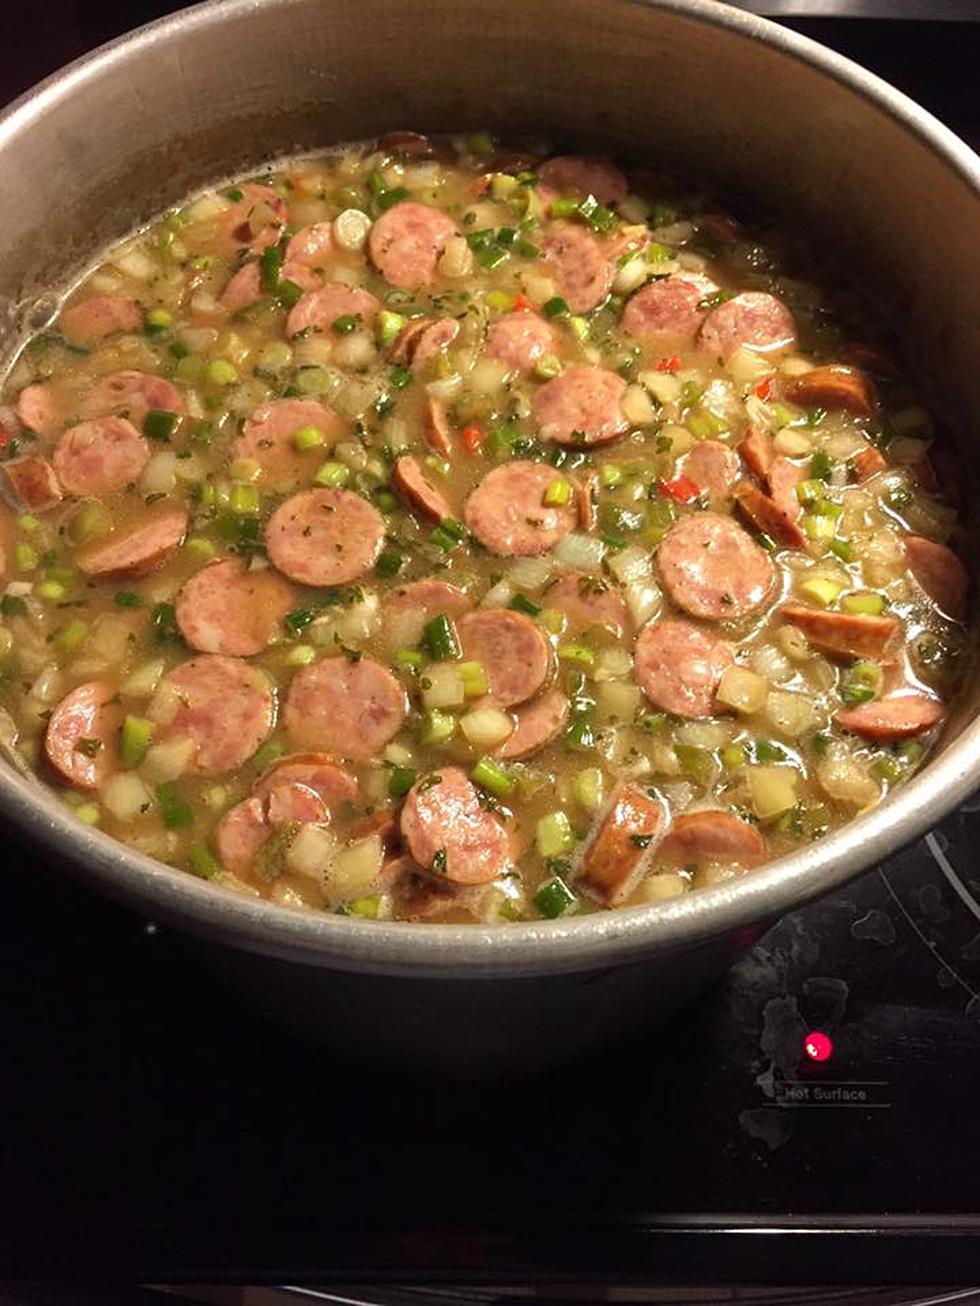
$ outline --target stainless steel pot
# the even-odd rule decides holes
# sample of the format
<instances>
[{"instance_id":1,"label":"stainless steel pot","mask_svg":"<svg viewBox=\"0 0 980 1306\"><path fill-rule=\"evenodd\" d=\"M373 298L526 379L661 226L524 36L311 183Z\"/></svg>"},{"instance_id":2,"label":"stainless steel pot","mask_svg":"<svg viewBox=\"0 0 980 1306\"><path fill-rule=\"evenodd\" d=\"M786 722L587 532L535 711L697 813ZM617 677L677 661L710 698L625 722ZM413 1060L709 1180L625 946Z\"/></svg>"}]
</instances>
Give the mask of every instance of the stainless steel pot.
<instances>
[{"instance_id":1,"label":"stainless steel pot","mask_svg":"<svg viewBox=\"0 0 980 1306\"><path fill-rule=\"evenodd\" d=\"M751 209L803 225L869 277L955 416L952 433L965 453L980 409L980 258L980 159L916 105L860 68L797 35L709 0L449 0L407 5L403 0L222 0L185 11L103 48L41 85L0 118L0 284L8 346L39 291L63 281L108 242L204 183L271 156L402 126L430 132L489 126L505 136L539 132L570 145L601 147L710 179ZM980 782L979 680L975 677L949 722L941 750L918 778L880 808L832 836L743 879L658 906L506 928L373 923L291 911L238 898L141 856L76 821L34 781L0 770L0 810L14 832L98 889L208 942L207 956L276 1017L369 1055L401 1057L460 1071L531 1067L584 1050L676 1005L720 973L757 926L840 884L925 830Z\"/></svg>"}]
</instances>

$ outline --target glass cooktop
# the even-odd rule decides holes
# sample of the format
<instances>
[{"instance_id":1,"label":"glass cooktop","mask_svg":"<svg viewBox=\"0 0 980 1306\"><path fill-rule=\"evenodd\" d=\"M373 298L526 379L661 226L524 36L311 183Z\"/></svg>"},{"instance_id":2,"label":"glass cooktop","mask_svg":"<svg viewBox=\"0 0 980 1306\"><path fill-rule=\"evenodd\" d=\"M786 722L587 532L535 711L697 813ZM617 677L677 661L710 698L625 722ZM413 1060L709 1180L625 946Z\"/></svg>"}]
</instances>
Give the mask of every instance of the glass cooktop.
<instances>
[{"instance_id":1,"label":"glass cooktop","mask_svg":"<svg viewBox=\"0 0 980 1306\"><path fill-rule=\"evenodd\" d=\"M980 1039L980 806L977 799L912 847L832 897L786 917L748 953L722 985L660 1030L601 1058L534 1079L462 1084L359 1068L266 1027L217 984L179 937L89 895L8 844L0 944L0 1181L6 1199L0 1229L0 1279L97 1277L125 1281L588 1283L970 1283L980 1265L977 1078ZM854 21L794 23L884 73L976 142L980 134L972 77L979 46L972 26ZM70 56L165 6L53 1L59 22L50 43L15 34L0 55L0 80L11 95Z\"/></svg>"}]
</instances>

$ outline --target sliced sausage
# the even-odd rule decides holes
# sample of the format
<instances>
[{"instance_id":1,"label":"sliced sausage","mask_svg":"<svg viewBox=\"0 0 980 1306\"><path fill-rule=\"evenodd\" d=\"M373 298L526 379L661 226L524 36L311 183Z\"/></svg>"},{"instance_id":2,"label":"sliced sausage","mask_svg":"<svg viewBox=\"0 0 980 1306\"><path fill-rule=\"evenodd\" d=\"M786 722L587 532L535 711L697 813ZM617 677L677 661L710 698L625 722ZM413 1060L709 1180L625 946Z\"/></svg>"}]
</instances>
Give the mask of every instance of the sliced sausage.
<instances>
[{"instance_id":1,"label":"sliced sausage","mask_svg":"<svg viewBox=\"0 0 980 1306\"><path fill-rule=\"evenodd\" d=\"M490 696L502 707L510 707L532 698L543 686L551 670L551 650L546 636L529 616L507 609L482 609L464 614L456 622L458 637L465 658L482 664L488 679Z\"/></svg>"},{"instance_id":2,"label":"sliced sausage","mask_svg":"<svg viewBox=\"0 0 980 1306\"><path fill-rule=\"evenodd\" d=\"M757 487L745 484L736 495L736 504L745 517L761 532L780 545L797 550L804 549L808 540L791 515L772 498L761 492Z\"/></svg>"},{"instance_id":3,"label":"sliced sausage","mask_svg":"<svg viewBox=\"0 0 980 1306\"><path fill-rule=\"evenodd\" d=\"M928 494L942 496L957 505L961 499L962 467L956 456L946 443L937 442L930 445L926 452L912 464L911 469L920 487Z\"/></svg>"},{"instance_id":4,"label":"sliced sausage","mask_svg":"<svg viewBox=\"0 0 980 1306\"><path fill-rule=\"evenodd\" d=\"M372 261L389 284L400 289L413 289L435 280L437 264L447 242L458 231L455 222L439 209L417 202L409 201L395 205L380 216L373 225L369 237L368 247Z\"/></svg>"},{"instance_id":5,"label":"sliced sausage","mask_svg":"<svg viewBox=\"0 0 980 1306\"><path fill-rule=\"evenodd\" d=\"M299 782L292 781L278 784L270 790L266 802L266 816L270 826L275 828L294 823L300 824L322 822L326 819L327 813L323 802L320 797L312 788Z\"/></svg>"},{"instance_id":6,"label":"sliced sausage","mask_svg":"<svg viewBox=\"0 0 980 1306\"><path fill-rule=\"evenodd\" d=\"M88 347L115 333L139 330L143 324L143 313L139 305L133 300L114 293L93 295L62 310L58 323L61 334L71 343Z\"/></svg>"},{"instance_id":7,"label":"sliced sausage","mask_svg":"<svg viewBox=\"0 0 980 1306\"><path fill-rule=\"evenodd\" d=\"M148 574L160 567L169 559L182 542L186 533L188 521L186 512L181 509L163 509L152 513L137 526L114 533L109 539L82 550L76 556L75 561L80 571L89 576L137 578Z\"/></svg>"},{"instance_id":8,"label":"sliced sausage","mask_svg":"<svg viewBox=\"0 0 980 1306\"><path fill-rule=\"evenodd\" d=\"M600 480L597 472L589 471L574 478L574 492L579 526L582 531L588 533L596 529L598 522L598 501Z\"/></svg>"},{"instance_id":9,"label":"sliced sausage","mask_svg":"<svg viewBox=\"0 0 980 1306\"><path fill-rule=\"evenodd\" d=\"M664 824L664 812L661 803L636 785L628 783L616 789L607 810L581 855L577 877L590 894L608 904L615 905L629 896L652 857Z\"/></svg>"},{"instance_id":10,"label":"sliced sausage","mask_svg":"<svg viewBox=\"0 0 980 1306\"><path fill-rule=\"evenodd\" d=\"M4 462L2 466L10 496L24 509L33 512L43 512L55 506L62 498L61 488L54 470L46 458L33 455Z\"/></svg>"},{"instance_id":11,"label":"sliced sausage","mask_svg":"<svg viewBox=\"0 0 980 1306\"><path fill-rule=\"evenodd\" d=\"M710 717L716 713L715 695L723 673L734 661L732 650L727 644L689 623L671 619L662 619L650 623L641 631L636 644L634 659L634 675L637 683L650 702L662 711L690 719Z\"/></svg>"},{"instance_id":12,"label":"sliced sausage","mask_svg":"<svg viewBox=\"0 0 980 1306\"><path fill-rule=\"evenodd\" d=\"M148 373L135 370L126 370L106 375L98 380L83 398L78 414L85 419L114 414L127 418L140 430L149 410L160 410L182 414L185 410L185 403L180 391L164 378Z\"/></svg>"},{"instance_id":13,"label":"sliced sausage","mask_svg":"<svg viewBox=\"0 0 980 1306\"><path fill-rule=\"evenodd\" d=\"M428 396L423 414L423 435L427 444L443 457L447 458L453 453L452 436L452 428L444 402L433 396Z\"/></svg>"},{"instance_id":14,"label":"sliced sausage","mask_svg":"<svg viewBox=\"0 0 980 1306\"><path fill-rule=\"evenodd\" d=\"M306 268L322 268L328 265L334 253L331 222L319 222L302 227L291 236L285 249L283 276L295 280L286 270L286 266L299 265Z\"/></svg>"},{"instance_id":15,"label":"sliced sausage","mask_svg":"<svg viewBox=\"0 0 980 1306\"><path fill-rule=\"evenodd\" d=\"M560 222L551 225L548 232L539 242L540 258L546 272L554 273L561 295L573 313L585 313L595 308L608 297L612 284L613 270L600 245L588 231L568 223Z\"/></svg>"},{"instance_id":16,"label":"sliced sausage","mask_svg":"<svg viewBox=\"0 0 980 1306\"><path fill-rule=\"evenodd\" d=\"M825 365L792 378L784 383L784 393L789 400L804 407L819 407L830 410L842 410L864 417L872 417L877 407L877 394L871 378L857 368L839 365Z\"/></svg>"},{"instance_id":17,"label":"sliced sausage","mask_svg":"<svg viewBox=\"0 0 980 1306\"><path fill-rule=\"evenodd\" d=\"M421 134L410 131L395 131L384 134L377 139L377 148L382 151L391 152L421 158L431 157L435 152L435 147L429 138Z\"/></svg>"},{"instance_id":18,"label":"sliced sausage","mask_svg":"<svg viewBox=\"0 0 980 1306\"><path fill-rule=\"evenodd\" d=\"M206 653L248 657L262 652L280 631L282 621L295 602L294 590L284 579L271 569L250 571L245 559L228 558L212 561L184 583L175 604L177 624L185 641L195 650Z\"/></svg>"},{"instance_id":19,"label":"sliced sausage","mask_svg":"<svg viewBox=\"0 0 980 1306\"><path fill-rule=\"evenodd\" d=\"M459 324L455 319L447 318L442 319L423 317L412 320L404 327L395 341L390 354L392 361L409 365L414 374L422 374L447 347L455 340L459 333Z\"/></svg>"},{"instance_id":20,"label":"sliced sausage","mask_svg":"<svg viewBox=\"0 0 980 1306\"><path fill-rule=\"evenodd\" d=\"M702 491L707 492L712 507L723 507L731 501L734 485L739 471L739 460L736 452L719 441L706 439L697 443L686 457L683 467L684 474Z\"/></svg>"},{"instance_id":21,"label":"sliced sausage","mask_svg":"<svg viewBox=\"0 0 980 1306\"><path fill-rule=\"evenodd\" d=\"M942 705L935 700L920 694L910 693L890 696L836 712L835 723L847 730L878 741L902 740L922 733L936 726L945 715Z\"/></svg>"},{"instance_id":22,"label":"sliced sausage","mask_svg":"<svg viewBox=\"0 0 980 1306\"><path fill-rule=\"evenodd\" d=\"M437 522L453 515L449 505L444 496L426 477L418 460L410 455L404 455L395 460L392 476L392 481L396 489L422 514Z\"/></svg>"},{"instance_id":23,"label":"sliced sausage","mask_svg":"<svg viewBox=\"0 0 980 1306\"><path fill-rule=\"evenodd\" d=\"M877 447L869 445L866 449L862 450L851 459L857 481L861 484L886 469L888 465L886 460Z\"/></svg>"},{"instance_id":24,"label":"sliced sausage","mask_svg":"<svg viewBox=\"0 0 980 1306\"><path fill-rule=\"evenodd\" d=\"M392 861L390 870L383 867L382 874L391 885L396 902L398 918L416 921L431 921L446 917L449 913L459 914L475 904L480 892L480 885L468 887L422 872L413 858L407 854Z\"/></svg>"},{"instance_id":25,"label":"sliced sausage","mask_svg":"<svg viewBox=\"0 0 980 1306\"><path fill-rule=\"evenodd\" d=\"M628 425L620 406L627 385L622 377L608 370L588 365L573 365L540 387L532 399L532 411L542 438L562 444L589 445L606 443L624 432Z\"/></svg>"},{"instance_id":26,"label":"sliced sausage","mask_svg":"<svg viewBox=\"0 0 980 1306\"><path fill-rule=\"evenodd\" d=\"M573 529L576 519L575 505L544 505L543 498L556 474L553 468L543 464L518 460L500 466L488 473L468 498L464 511L465 522L475 537L491 552L499 556L534 556L545 552Z\"/></svg>"},{"instance_id":27,"label":"sliced sausage","mask_svg":"<svg viewBox=\"0 0 980 1306\"><path fill-rule=\"evenodd\" d=\"M245 264L232 275L221 294L220 302L231 313L239 312L257 302L264 293L261 280L261 272L259 263L254 261ZM288 262L283 264L281 276L294 282L304 291L310 292L320 288L321 281L306 267L301 264Z\"/></svg>"},{"instance_id":28,"label":"sliced sausage","mask_svg":"<svg viewBox=\"0 0 980 1306\"><path fill-rule=\"evenodd\" d=\"M170 736L190 738L198 746L190 768L199 775L216 775L236 770L255 753L272 728L275 712L275 700L269 681L260 670L236 658L214 655L200 655L178 665L161 682L165 693L175 691L180 705L169 724Z\"/></svg>"},{"instance_id":29,"label":"sliced sausage","mask_svg":"<svg viewBox=\"0 0 980 1306\"><path fill-rule=\"evenodd\" d=\"M712 309L701 324L698 341L699 348L712 356L725 359L739 347L765 352L789 348L796 343L795 323L789 311L779 299L767 292L742 292Z\"/></svg>"},{"instance_id":30,"label":"sliced sausage","mask_svg":"<svg viewBox=\"0 0 980 1306\"><path fill-rule=\"evenodd\" d=\"M78 788L89 790L97 788L116 766L116 739L122 713L112 702L115 692L111 685L101 682L87 682L70 691L53 709L45 732L45 752L50 763L68 783Z\"/></svg>"},{"instance_id":31,"label":"sliced sausage","mask_svg":"<svg viewBox=\"0 0 980 1306\"><path fill-rule=\"evenodd\" d=\"M739 620L763 604L774 586L776 575L772 560L731 518L708 512L699 512L683 518L668 530L659 547L657 562L662 583L675 604L695 617L712 620Z\"/></svg>"},{"instance_id":32,"label":"sliced sausage","mask_svg":"<svg viewBox=\"0 0 980 1306\"><path fill-rule=\"evenodd\" d=\"M753 866L764 858L766 850L765 840L755 826L722 809L706 809L679 815L674 820L670 830L659 846L656 860L696 866L706 862L723 863Z\"/></svg>"},{"instance_id":33,"label":"sliced sausage","mask_svg":"<svg viewBox=\"0 0 980 1306\"><path fill-rule=\"evenodd\" d=\"M516 714L516 725L513 733L496 751L497 756L506 760L514 760L530 756L555 740L564 728L568 718L569 703L566 696L558 688L553 688L526 705Z\"/></svg>"},{"instance_id":34,"label":"sliced sausage","mask_svg":"<svg viewBox=\"0 0 980 1306\"><path fill-rule=\"evenodd\" d=\"M555 332L549 323L537 314L527 310L505 313L493 324L488 332L485 349L487 355L504 363L510 370L529 370L538 360L555 350Z\"/></svg>"},{"instance_id":35,"label":"sliced sausage","mask_svg":"<svg viewBox=\"0 0 980 1306\"><path fill-rule=\"evenodd\" d=\"M960 559L947 547L935 541L920 536L910 535L905 540L906 557L909 568L918 583L940 611L953 620L962 621L966 615L969 575Z\"/></svg>"},{"instance_id":36,"label":"sliced sausage","mask_svg":"<svg viewBox=\"0 0 980 1306\"><path fill-rule=\"evenodd\" d=\"M744 437L737 447L739 453L749 470L761 481L766 481L774 458L774 452L772 438L763 428L751 424L747 429Z\"/></svg>"},{"instance_id":37,"label":"sliced sausage","mask_svg":"<svg viewBox=\"0 0 980 1306\"><path fill-rule=\"evenodd\" d=\"M331 282L303 295L289 312L286 324L287 337L294 337L302 332L328 333L338 318L345 316L359 317L366 326L372 326L381 308L380 302L368 291L339 282Z\"/></svg>"},{"instance_id":38,"label":"sliced sausage","mask_svg":"<svg viewBox=\"0 0 980 1306\"><path fill-rule=\"evenodd\" d=\"M42 436L50 438L58 434L64 425L65 415L61 404L53 387L44 383L37 383L28 386L21 390L17 400L16 409L17 415L24 426Z\"/></svg>"},{"instance_id":39,"label":"sliced sausage","mask_svg":"<svg viewBox=\"0 0 980 1306\"><path fill-rule=\"evenodd\" d=\"M870 373L879 379L886 380L894 378L897 374L897 368L894 357L880 344L862 341L853 341L845 344L840 352L847 362Z\"/></svg>"},{"instance_id":40,"label":"sliced sausage","mask_svg":"<svg viewBox=\"0 0 980 1306\"><path fill-rule=\"evenodd\" d=\"M318 489L299 493L285 500L270 517L265 531L266 547L270 558L277 568L292 579L312 586L331 586L356 580L375 564L384 544L385 525L380 512L356 493L339 489Z\"/></svg>"},{"instance_id":41,"label":"sliced sausage","mask_svg":"<svg viewBox=\"0 0 980 1306\"><path fill-rule=\"evenodd\" d=\"M700 307L701 301L718 288L709 282L707 288L689 276L676 275L651 282L631 296L624 309L621 322L624 330L643 341L660 344L682 338L693 339L707 311Z\"/></svg>"},{"instance_id":42,"label":"sliced sausage","mask_svg":"<svg viewBox=\"0 0 980 1306\"><path fill-rule=\"evenodd\" d=\"M246 872L271 834L263 802L258 797L250 796L227 811L215 828L213 838L216 853L223 866L232 873L239 875Z\"/></svg>"},{"instance_id":43,"label":"sliced sausage","mask_svg":"<svg viewBox=\"0 0 980 1306\"><path fill-rule=\"evenodd\" d=\"M543 199L553 196L583 197L591 195L603 205L619 204L628 194L628 185L622 172L610 160L599 157L569 155L552 158L542 165L539 172L539 190Z\"/></svg>"},{"instance_id":44,"label":"sliced sausage","mask_svg":"<svg viewBox=\"0 0 980 1306\"><path fill-rule=\"evenodd\" d=\"M353 777L336 764L327 754L310 752L287 755L277 760L266 770L256 783L253 789L255 796L262 798L284 785L296 784L305 786L317 793L328 810L354 801L358 792L357 784Z\"/></svg>"},{"instance_id":45,"label":"sliced sausage","mask_svg":"<svg viewBox=\"0 0 980 1306\"><path fill-rule=\"evenodd\" d=\"M450 766L428 774L415 784L405 799L400 818L404 840L416 863L436 877L464 886L489 883L510 868L512 859L511 840L501 820L481 805L477 790L461 769Z\"/></svg>"},{"instance_id":46,"label":"sliced sausage","mask_svg":"<svg viewBox=\"0 0 980 1306\"><path fill-rule=\"evenodd\" d=\"M69 494L101 496L121 490L138 480L150 456L148 443L131 422L123 418L110 416L78 423L62 435L53 453L54 469L61 484Z\"/></svg>"},{"instance_id":47,"label":"sliced sausage","mask_svg":"<svg viewBox=\"0 0 980 1306\"><path fill-rule=\"evenodd\" d=\"M791 522L796 522L802 513L802 508L797 493L797 486L807 477L804 468L781 455L775 458L770 466L767 479L772 500ZM800 545L793 547L804 547Z\"/></svg>"},{"instance_id":48,"label":"sliced sausage","mask_svg":"<svg viewBox=\"0 0 980 1306\"><path fill-rule=\"evenodd\" d=\"M442 580L422 579L399 587L387 595L382 604L383 618L382 627L391 648L408 648L420 643L426 622L443 612L451 617L457 617L472 607L471 601L463 591Z\"/></svg>"},{"instance_id":49,"label":"sliced sausage","mask_svg":"<svg viewBox=\"0 0 980 1306\"><path fill-rule=\"evenodd\" d=\"M595 625L608 626L620 636L630 627L630 616L622 594L611 580L601 575L573 571L560 578L545 594L546 605L558 609L564 613L573 629L581 630Z\"/></svg>"},{"instance_id":50,"label":"sliced sausage","mask_svg":"<svg viewBox=\"0 0 980 1306\"><path fill-rule=\"evenodd\" d=\"M325 456L325 450L335 443L344 429L340 418L327 406L317 401L293 398L270 401L255 410L239 436L231 444L231 458L248 458L258 463L261 470L259 480L262 485L279 492L287 492L309 482ZM294 442L296 432L309 425L324 431L325 445L302 451L297 449Z\"/></svg>"},{"instance_id":51,"label":"sliced sausage","mask_svg":"<svg viewBox=\"0 0 980 1306\"><path fill-rule=\"evenodd\" d=\"M779 616L802 630L810 644L822 651L843 656L880 660L885 657L889 645L902 625L896 617L852 614L843 612L821 610L794 605L786 605L780 609Z\"/></svg>"},{"instance_id":52,"label":"sliced sausage","mask_svg":"<svg viewBox=\"0 0 980 1306\"><path fill-rule=\"evenodd\" d=\"M287 734L295 748L322 750L335 756L361 760L377 756L401 728L407 713L406 695L398 681L382 664L364 655L355 662L344 656L326 658L299 671L292 680L286 698L284 717Z\"/></svg>"},{"instance_id":53,"label":"sliced sausage","mask_svg":"<svg viewBox=\"0 0 980 1306\"><path fill-rule=\"evenodd\" d=\"M286 204L272 187L254 183L247 183L238 187L242 192L242 198L236 201L218 217L216 225L219 238L226 249L235 251L246 247L258 251L276 243L287 222Z\"/></svg>"}]
</instances>

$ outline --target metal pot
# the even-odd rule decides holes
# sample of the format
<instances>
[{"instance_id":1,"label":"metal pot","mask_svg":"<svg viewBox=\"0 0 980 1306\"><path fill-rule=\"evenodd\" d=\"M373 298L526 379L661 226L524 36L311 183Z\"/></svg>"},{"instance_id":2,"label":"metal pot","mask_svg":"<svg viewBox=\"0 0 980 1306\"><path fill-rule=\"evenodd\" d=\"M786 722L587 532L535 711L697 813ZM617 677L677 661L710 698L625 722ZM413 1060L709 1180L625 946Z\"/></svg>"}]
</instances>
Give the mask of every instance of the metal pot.
<instances>
[{"instance_id":1,"label":"metal pot","mask_svg":"<svg viewBox=\"0 0 980 1306\"><path fill-rule=\"evenodd\" d=\"M962 423L952 428L963 450L980 407L980 259L980 159L914 103L848 61L786 30L708 0L433 0L421 5L396 0L223 0L184 11L103 48L38 87L0 118L0 167L6 180L0 225L0 287L9 346L42 290L63 283L101 248L195 188L272 156L404 126L427 132L488 127L504 137L538 132L568 145L601 147L709 180L752 210L800 225L862 271L898 320L914 357ZM209 959L277 1017L367 1055L408 1059L461 1072L536 1066L583 1051L683 1001L721 972L758 925L842 884L933 824L980 782L980 726L974 718L980 683L975 676L950 718L941 747L921 775L882 806L831 836L744 878L658 906L499 928L369 922L291 911L226 893L160 865L78 822L34 780L0 768L0 809L14 833L99 890L207 942Z\"/></svg>"}]
</instances>

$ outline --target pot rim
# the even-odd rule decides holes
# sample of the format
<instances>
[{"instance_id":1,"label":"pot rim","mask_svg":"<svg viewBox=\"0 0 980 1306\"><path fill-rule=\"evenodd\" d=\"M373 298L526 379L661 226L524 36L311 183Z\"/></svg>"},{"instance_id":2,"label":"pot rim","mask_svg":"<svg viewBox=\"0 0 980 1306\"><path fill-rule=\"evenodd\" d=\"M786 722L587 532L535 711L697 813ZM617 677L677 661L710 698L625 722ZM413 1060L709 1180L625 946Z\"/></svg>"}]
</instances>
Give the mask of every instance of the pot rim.
<instances>
[{"instance_id":1,"label":"pot rim","mask_svg":"<svg viewBox=\"0 0 980 1306\"><path fill-rule=\"evenodd\" d=\"M156 861L81 823L36 780L0 766L0 813L71 872L73 860L103 892L184 929L244 949L330 968L416 976L454 975L471 979L574 971L626 963L658 949L678 949L771 920L839 886L933 826L980 784L980 719L975 719L916 777L876 809L816 843L779 859L747 876L656 905L620 909L553 921L513 923L495 927L359 920L326 913L302 912L238 895ZM980 194L980 159L965 143L918 104L869 71L804 36L742 10L708 0L605 0L605 4L663 10L760 43L837 81L885 112ZM40 120L48 108L135 53L167 41L172 35L208 29L252 14L255 0L212 0L139 27L72 62L20 96L0 116L0 148ZM304 0L266 0L266 4L285 12Z\"/></svg>"}]
</instances>

